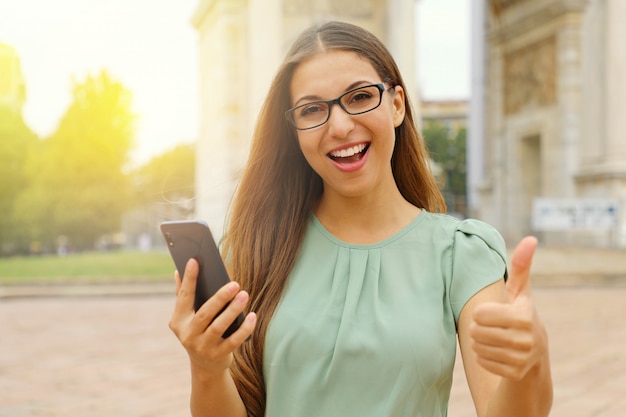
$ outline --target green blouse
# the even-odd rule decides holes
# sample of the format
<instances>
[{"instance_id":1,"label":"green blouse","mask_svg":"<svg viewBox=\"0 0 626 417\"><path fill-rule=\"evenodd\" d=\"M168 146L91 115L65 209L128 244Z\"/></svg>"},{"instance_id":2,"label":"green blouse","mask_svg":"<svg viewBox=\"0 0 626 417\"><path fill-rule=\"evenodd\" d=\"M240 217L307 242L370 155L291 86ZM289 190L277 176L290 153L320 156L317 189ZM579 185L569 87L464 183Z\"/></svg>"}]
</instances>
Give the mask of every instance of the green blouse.
<instances>
[{"instance_id":1,"label":"green blouse","mask_svg":"<svg viewBox=\"0 0 626 417\"><path fill-rule=\"evenodd\" d=\"M502 278L506 269L504 240L494 228L477 220L459 220L450 216L423 211L415 220L395 235L375 244L361 245L342 242L332 235L312 216L297 260L270 324L265 340L264 371L267 393L266 417L446 417L456 351L456 323L465 304L478 291Z\"/></svg>"}]
</instances>

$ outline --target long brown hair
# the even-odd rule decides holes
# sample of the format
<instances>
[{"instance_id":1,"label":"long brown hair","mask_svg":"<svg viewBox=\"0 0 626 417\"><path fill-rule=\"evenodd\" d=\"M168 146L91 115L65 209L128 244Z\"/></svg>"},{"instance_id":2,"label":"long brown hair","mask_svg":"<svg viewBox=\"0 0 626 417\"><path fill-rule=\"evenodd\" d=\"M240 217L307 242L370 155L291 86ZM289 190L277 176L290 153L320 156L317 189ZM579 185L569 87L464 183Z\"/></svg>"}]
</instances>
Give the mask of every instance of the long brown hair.
<instances>
[{"instance_id":1,"label":"long brown hair","mask_svg":"<svg viewBox=\"0 0 626 417\"><path fill-rule=\"evenodd\" d=\"M406 89L398 68L387 48L374 35L362 28L343 22L329 22L307 29L293 44L273 81L259 116L253 138L247 165L235 194L223 243L232 275L251 295L250 310L257 312L258 322L252 339L236 351L231 372L250 416L263 417L265 408L265 386L263 376L263 355L265 334L288 277L296 259L311 211L323 192L322 180L308 164L299 148L296 134L283 115L291 104L289 87L293 73L298 64L325 50L343 50L356 52L371 63L382 79L394 86L399 85ZM429 168L427 151L415 123L409 100L405 99L406 113L403 123L396 128L396 144L391 161L393 174L400 191L406 200L431 212L443 212L447 209Z\"/></svg>"}]
</instances>

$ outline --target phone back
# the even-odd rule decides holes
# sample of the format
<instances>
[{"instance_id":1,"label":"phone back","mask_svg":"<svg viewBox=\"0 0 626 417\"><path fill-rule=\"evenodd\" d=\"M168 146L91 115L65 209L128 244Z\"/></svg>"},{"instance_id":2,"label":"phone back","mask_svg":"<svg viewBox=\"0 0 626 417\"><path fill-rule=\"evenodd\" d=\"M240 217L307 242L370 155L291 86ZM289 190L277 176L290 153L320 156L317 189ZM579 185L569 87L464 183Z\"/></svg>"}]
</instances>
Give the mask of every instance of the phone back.
<instances>
[{"instance_id":1,"label":"phone back","mask_svg":"<svg viewBox=\"0 0 626 417\"><path fill-rule=\"evenodd\" d=\"M166 222L161 224L161 230L176 267L182 277L188 260L192 258L196 259L200 268L198 276L194 309L196 310L221 287L230 281L218 249L208 226L205 222L198 220Z\"/></svg>"}]
</instances>

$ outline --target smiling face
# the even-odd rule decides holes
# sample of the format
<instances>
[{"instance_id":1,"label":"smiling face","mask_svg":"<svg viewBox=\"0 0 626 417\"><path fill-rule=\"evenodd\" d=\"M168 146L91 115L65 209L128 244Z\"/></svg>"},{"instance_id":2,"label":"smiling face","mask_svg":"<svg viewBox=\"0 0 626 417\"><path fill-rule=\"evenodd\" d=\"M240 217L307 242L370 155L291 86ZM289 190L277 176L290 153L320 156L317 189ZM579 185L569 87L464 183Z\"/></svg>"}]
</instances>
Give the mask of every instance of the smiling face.
<instances>
[{"instance_id":1,"label":"smiling face","mask_svg":"<svg viewBox=\"0 0 626 417\"><path fill-rule=\"evenodd\" d=\"M300 147L307 161L324 182L324 197L335 196L356 197L374 194L384 196L386 190L396 188L390 163L395 143L395 128L401 124L404 118L404 92L401 87L385 84L385 89L380 106L370 112L354 115L347 114L339 105L332 105L328 121L324 124L309 130L298 130L297 135ZM383 82L380 76L368 61L354 52L339 50L318 53L296 67L290 85L292 107L318 100L332 100L353 89ZM353 100L362 100L365 95L356 95Z\"/></svg>"}]
</instances>

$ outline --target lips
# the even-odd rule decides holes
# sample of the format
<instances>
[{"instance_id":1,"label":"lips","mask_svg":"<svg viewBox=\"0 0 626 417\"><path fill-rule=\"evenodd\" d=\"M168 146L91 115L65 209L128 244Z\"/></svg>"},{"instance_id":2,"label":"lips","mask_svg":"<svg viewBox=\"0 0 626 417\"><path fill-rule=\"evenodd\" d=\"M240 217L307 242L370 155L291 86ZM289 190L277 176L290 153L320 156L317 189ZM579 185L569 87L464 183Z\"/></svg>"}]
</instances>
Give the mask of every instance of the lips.
<instances>
[{"instance_id":1,"label":"lips","mask_svg":"<svg viewBox=\"0 0 626 417\"><path fill-rule=\"evenodd\" d=\"M366 153L369 148L369 144L362 143L350 147L336 150L329 152L328 156L334 161L338 163L353 163L359 161Z\"/></svg>"}]
</instances>

